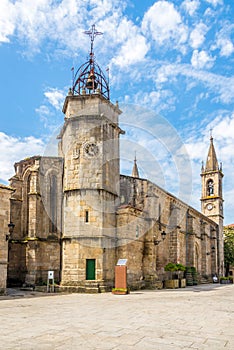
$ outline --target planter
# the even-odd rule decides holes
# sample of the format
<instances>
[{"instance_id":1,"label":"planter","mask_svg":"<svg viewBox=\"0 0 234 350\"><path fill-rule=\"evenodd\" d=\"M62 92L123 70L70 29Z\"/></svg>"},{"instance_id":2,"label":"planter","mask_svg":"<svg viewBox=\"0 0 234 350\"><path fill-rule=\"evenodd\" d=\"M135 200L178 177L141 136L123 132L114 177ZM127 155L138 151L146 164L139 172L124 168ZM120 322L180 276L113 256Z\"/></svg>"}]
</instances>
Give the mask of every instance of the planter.
<instances>
[{"instance_id":1,"label":"planter","mask_svg":"<svg viewBox=\"0 0 234 350\"><path fill-rule=\"evenodd\" d=\"M191 267L187 267L186 270L185 277L186 275L186 285L189 286L193 286L193 280L192 271Z\"/></svg>"},{"instance_id":2,"label":"planter","mask_svg":"<svg viewBox=\"0 0 234 350\"><path fill-rule=\"evenodd\" d=\"M183 279L179 279L179 287L181 288L185 288L186 286L186 280L184 277Z\"/></svg>"},{"instance_id":3,"label":"planter","mask_svg":"<svg viewBox=\"0 0 234 350\"><path fill-rule=\"evenodd\" d=\"M179 288L179 280L177 279L173 279L175 280L166 280L165 283L165 288L170 289L174 289Z\"/></svg>"},{"instance_id":4,"label":"planter","mask_svg":"<svg viewBox=\"0 0 234 350\"><path fill-rule=\"evenodd\" d=\"M220 284L230 284L230 280L229 279L227 280L220 280Z\"/></svg>"},{"instance_id":5,"label":"planter","mask_svg":"<svg viewBox=\"0 0 234 350\"><path fill-rule=\"evenodd\" d=\"M117 295L125 295L130 293L130 290L128 289L117 288L113 288L112 290L112 294Z\"/></svg>"}]
</instances>

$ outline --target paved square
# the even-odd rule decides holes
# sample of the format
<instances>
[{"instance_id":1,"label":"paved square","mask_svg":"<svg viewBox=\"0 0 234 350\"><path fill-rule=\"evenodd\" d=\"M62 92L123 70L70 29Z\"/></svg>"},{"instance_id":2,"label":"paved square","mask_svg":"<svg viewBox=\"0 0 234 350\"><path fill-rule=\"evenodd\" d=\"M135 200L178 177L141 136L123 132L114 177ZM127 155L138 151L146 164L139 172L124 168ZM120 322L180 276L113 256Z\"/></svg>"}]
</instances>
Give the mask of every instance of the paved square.
<instances>
[{"instance_id":1,"label":"paved square","mask_svg":"<svg viewBox=\"0 0 234 350\"><path fill-rule=\"evenodd\" d=\"M68 350L72 349L93 350L99 349L130 350L151 350L203 349L218 350L222 349L229 350L234 349L234 285L203 285L179 290L141 291L133 292L129 295L95 294L47 294L18 291L7 297L0 297L0 320L1 324L0 343L0 349L35 350L55 349Z\"/></svg>"}]
</instances>

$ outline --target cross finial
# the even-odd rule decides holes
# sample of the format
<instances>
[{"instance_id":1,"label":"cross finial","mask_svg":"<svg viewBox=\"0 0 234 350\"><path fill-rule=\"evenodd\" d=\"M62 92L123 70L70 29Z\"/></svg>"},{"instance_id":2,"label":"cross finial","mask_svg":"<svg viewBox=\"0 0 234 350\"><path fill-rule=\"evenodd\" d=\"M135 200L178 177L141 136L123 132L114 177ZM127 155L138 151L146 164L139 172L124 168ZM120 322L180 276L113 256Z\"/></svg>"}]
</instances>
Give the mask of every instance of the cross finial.
<instances>
[{"instance_id":1,"label":"cross finial","mask_svg":"<svg viewBox=\"0 0 234 350\"><path fill-rule=\"evenodd\" d=\"M210 130L210 139L212 140L213 139L212 134L213 129L211 127Z\"/></svg>"},{"instance_id":2,"label":"cross finial","mask_svg":"<svg viewBox=\"0 0 234 350\"><path fill-rule=\"evenodd\" d=\"M93 53L93 44L94 40L97 35L101 35L103 34L102 32L98 32L95 28L95 24L93 24L91 30L85 31L84 30L84 34L86 34L90 36L91 42L91 50L90 55L94 54Z\"/></svg>"}]
</instances>

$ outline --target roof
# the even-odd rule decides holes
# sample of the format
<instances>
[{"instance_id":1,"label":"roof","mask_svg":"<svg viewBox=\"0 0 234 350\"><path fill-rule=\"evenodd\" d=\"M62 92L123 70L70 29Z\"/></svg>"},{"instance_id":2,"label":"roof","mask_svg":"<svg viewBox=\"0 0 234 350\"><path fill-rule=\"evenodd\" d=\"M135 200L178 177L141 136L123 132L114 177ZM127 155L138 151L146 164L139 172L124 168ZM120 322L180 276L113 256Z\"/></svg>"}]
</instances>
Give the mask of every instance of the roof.
<instances>
[{"instance_id":1,"label":"roof","mask_svg":"<svg viewBox=\"0 0 234 350\"><path fill-rule=\"evenodd\" d=\"M207 158L205 167L205 171L215 171L219 170L219 168L216 154L213 142L213 138L211 135L210 141L210 145Z\"/></svg>"}]
</instances>

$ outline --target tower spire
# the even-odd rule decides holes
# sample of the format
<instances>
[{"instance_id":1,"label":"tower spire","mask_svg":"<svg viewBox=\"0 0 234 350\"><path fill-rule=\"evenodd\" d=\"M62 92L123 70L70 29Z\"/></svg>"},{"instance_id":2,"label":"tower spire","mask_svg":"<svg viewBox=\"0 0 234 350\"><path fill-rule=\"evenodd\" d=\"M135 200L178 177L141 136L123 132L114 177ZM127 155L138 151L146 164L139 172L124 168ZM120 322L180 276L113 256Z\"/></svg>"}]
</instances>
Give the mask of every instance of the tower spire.
<instances>
[{"instance_id":1,"label":"tower spire","mask_svg":"<svg viewBox=\"0 0 234 350\"><path fill-rule=\"evenodd\" d=\"M210 132L210 145L206 162L205 169L206 172L211 171L215 171L219 170L219 168L216 154L213 142L212 129Z\"/></svg>"},{"instance_id":2,"label":"tower spire","mask_svg":"<svg viewBox=\"0 0 234 350\"><path fill-rule=\"evenodd\" d=\"M137 178L139 178L139 173L138 169L136 156L136 152L135 151L135 156L133 168L132 173L132 177Z\"/></svg>"}]
</instances>

